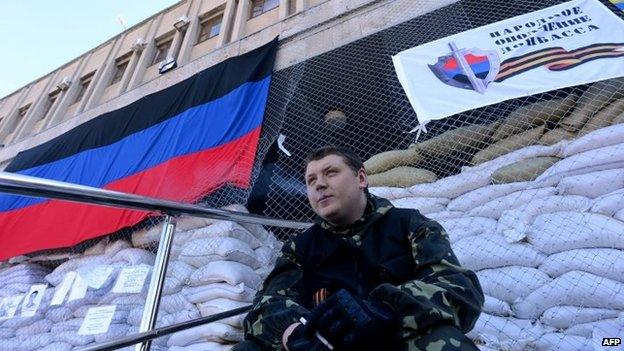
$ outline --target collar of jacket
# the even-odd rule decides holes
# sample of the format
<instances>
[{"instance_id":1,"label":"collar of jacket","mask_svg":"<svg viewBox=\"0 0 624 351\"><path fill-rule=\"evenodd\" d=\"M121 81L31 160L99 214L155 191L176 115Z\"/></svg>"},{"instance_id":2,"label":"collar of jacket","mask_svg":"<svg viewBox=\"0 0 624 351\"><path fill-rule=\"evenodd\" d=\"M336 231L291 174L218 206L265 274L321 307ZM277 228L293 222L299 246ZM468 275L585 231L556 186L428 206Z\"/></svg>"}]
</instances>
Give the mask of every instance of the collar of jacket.
<instances>
[{"instance_id":1,"label":"collar of jacket","mask_svg":"<svg viewBox=\"0 0 624 351\"><path fill-rule=\"evenodd\" d=\"M367 192L367 205L363 216L350 225L340 227L334 226L316 214L314 222L324 229L337 234L346 235L353 235L360 232L383 216L394 206L386 199L378 197Z\"/></svg>"}]
</instances>

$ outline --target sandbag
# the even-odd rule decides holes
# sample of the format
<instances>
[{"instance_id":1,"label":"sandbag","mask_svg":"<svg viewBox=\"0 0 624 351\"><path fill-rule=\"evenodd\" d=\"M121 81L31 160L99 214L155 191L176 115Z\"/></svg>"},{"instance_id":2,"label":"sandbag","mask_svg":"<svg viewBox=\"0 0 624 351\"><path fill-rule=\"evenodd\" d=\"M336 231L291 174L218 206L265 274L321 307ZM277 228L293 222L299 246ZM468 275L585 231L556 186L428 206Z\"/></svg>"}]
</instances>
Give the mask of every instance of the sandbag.
<instances>
[{"instance_id":1,"label":"sandbag","mask_svg":"<svg viewBox=\"0 0 624 351\"><path fill-rule=\"evenodd\" d=\"M260 247L263 243L240 224L230 221L217 221L212 225L194 230L189 232L191 241L192 240L221 237L227 237L239 240L247 244L253 249Z\"/></svg>"},{"instance_id":2,"label":"sandbag","mask_svg":"<svg viewBox=\"0 0 624 351\"><path fill-rule=\"evenodd\" d=\"M560 158L550 156L550 157L542 156L519 161L503 167L497 170L492 174L491 179L494 184L499 184L531 181L535 179L547 169L560 160Z\"/></svg>"},{"instance_id":3,"label":"sandbag","mask_svg":"<svg viewBox=\"0 0 624 351\"><path fill-rule=\"evenodd\" d=\"M67 331L72 331L77 332L83 323L84 318L73 318L59 323L55 323L51 328L51 333L57 333Z\"/></svg>"},{"instance_id":4,"label":"sandbag","mask_svg":"<svg viewBox=\"0 0 624 351\"><path fill-rule=\"evenodd\" d=\"M214 283L212 284L194 287L186 287L182 289L182 294L189 302L196 303L200 303L220 298L224 298L244 302L252 302L256 291L247 287L242 283L236 285L232 285L225 283Z\"/></svg>"},{"instance_id":5,"label":"sandbag","mask_svg":"<svg viewBox=\"0 0 624 351\"><path fill-rule=\"evenodd\" d=\"M96 343L103 343L115 340L128 335L133 334L137 332L137 328L126 324L113 323L109 325L108 332L100 334L96 334L94 337Z\"/></svg>"},{"instance_id":6,"label":"sandbag","mask_svg":"<svg viewBox=\"0 0 624 351\"><path fill-rule=\"evenodd\" d=\"M573 132L579 130L586 122L592 114L601 109L610 102L624 96L624 80L620 79L612 79L606 81L596 82L583 93L576 103L576 106L572 113L561 121L560 125L567 130Z\"/></svg>"},{"instance_id":7,"label":"sandbag","mask_svg":"<svg viewBox=\"0 0 624 351\"><path fill-rule=\"evenodd\" d=\"M369 187L368 189L370 193L376 196L384 198L391 200L393 199L397 199L410 196L408 189L397 187Z\"/></svg>"},{"instance_id":8,"label":"sandbag","mask_svg":"<svg viewBox=\"0 0 624 351\"><path fill-rule=\"evenodd\" d=\"M450 211L446 210L444 211L428 213L426 217L430 218L434 220L443 220L448 219L459 218L464 216L464 212L458 211Z\"/></svg>"},{"instance_id":9,"label":"sandbag","mask_svg":"<svg viewBox=\"0 0 624 351\"><path fill-rule=\"evenodd\" d=\"M201 316L204 317L231 310L251 305L249 303L232 300L224 298L216 298L218 299L211 300L204 302L198 304L197 307L200 312ZM243 325L243 320L247 314L239 314L239 315L226 318L219 321L234 327L242 329Z\"/></svg>"},{"instance_id":10,"label":"sandbag","mask_svg":"<svg viewBox=\"0 0 624 351\"><path fill-rule=\"evenodd\" d=\"M569 212L559 212L551 214L544 214L536 217L534 221L527 230L528 241L538 250L544 253L549 254L575 249L588 248L615 248L624 249L624 223L600 214Z\"/></svg>"},{"instance_id":11,"label":"sandbag","mask_svg":"<svg viewBox=\"0 0 624 351\"><path fill-rule=\"evenodd\" d=\"M51 336L52 341L57 342L68 343L74 346L84 346L91 343L95 341L94 336L92 335L77 335L75 331L66 331L62 332L52 333Z\"/></svg>"},{"instance_id":12,"label":"sandbag","mask_svg":"<svg viewBox=\"0 0 624 351\"><path fill-rule=\"evenodd\" d=\"M179 280L184 282L188 279L195 269L190 265L186 263L179 261L173 261L168 264L167 268L166 277L169 278L175 278Z\"/></svg>"},{"instance_id":13,"label":"sandbag","mask_svg":"<svg viewBox=\"0 0 624 351\"><path fill-rule=\"evenodd\" d=\"M447 205L447 209L453 211L468 211L487 202L519 190L525 190L529 185L529 183L521 182L516 183L502 184L489 185L469 192L454 199Z\"/></svg>"},{"instance_id":14,"label":"sandbag","mask_svg":"<svg viewBox=\"0 0 624 351\"><path fill-rule=\"evenodd\" d=\"M566 130L562 128L557 128L546 132L539 140L539 144L546 145L553 145L560 142L564 140L571 140L576 137L575 133Z\"/></svg>"},{"instance_id":15,"label":"sandbag","mask_svg":"<svg viewBox=\"0 0 624 351\"><path fill-rule=\"evenodd\" d=\"M413 149L409 149L405 150L393 150L380 153L373 156L363 163L366 170L367 174L371 175L381 173L399 166L414 166L422 161L422 157L419 152Z\"/></svg>"},{"instance_id":16,"label":"sandbag","mask_svg":"<svg viewBox=\"0 0 624 351\"><path fill-rule=\"evenodd\" d=\"M481 313L475 324L474 328L465 335L471 339L486 343L486 344L499 350L516 350L521 351L527 349L531 342L539 337L544 333L544 329L539 323L533 324L528 320L524 320L511 317L502 317Z\"/></svg>"},{"instance_id":17,"label":"sandbag","mask_svg":"<svg viewBox=\"0 0 624 351\"><path fill-rule=\"evenodd\" d=\"M179 256L179 260L195 267L202 267L212 261L233 261L241 263L255 269L260 267L260 263L256 257L254 252L248 244L240 240L229 237L212 237L210 238L193 240L188 242L184 247Z\"/></svg>"},{"instance_id":18,"label":"sandbag","mask_svg":"<svg viewBox=\"0 0 624 351\"><path fill-rule=\"evenodd\" d=\"M132 266L137 265L143 264L153 266L155 258L155 254L149 251L143 249L135 248L128 248L122 250L118 252L110 259L109 263L122 262Z\"/></svg>"},{"instance_id":19,"label":"sandbag","mask_svg":"<svg viewBox=\"0 0 624 351\"><path fill-rule=\"evenodd\" d=\"M591 273L603 277L624 282L624 251L615 249L602 248L592 248L588 249L578 249L561 252L548 256L538 268L552 277L557 277L570 271L576 270Z\"/></svg>"},{"instance_id":20,"label":"sandbag","mask_svg":"<svg viewBox=\"0 0 624 351\"><path fill-rule=\"evenodd\" d=\"M425 184L418 184L408 188L411 195L415 197L442 197L452 199L471 191L490 184L490 173L480 171L478 172L462 172L459 174L443 178L433 183Z\"/></svg>"},{"instance_id":21,"label":"sandbag","mask_svg":"<svg viewBox=\"0 0 624 351\"><path fill-rule=\"evenodd\" d=\"M213 261L195 271L189 278L189 286L198 286L213 283L218 283L225 282L231 285L237 285L243 282L248 288L255 289L262 283L260 276L250 267L240 263L232 261Z\"/></svg>"},{"instance_id":22,"label":"sandbag","mask_svg":"<svg viewBox=\"0 0 624 351\"><path fill-rule=\"evenodd\" d=\"M199 342L201 343L196 343L186 346L173 346L167 349L169 351L225 351L226 349L224 345L220 343L216 342Z\"/></svg>"},{"instance_id":23,"label":"sandbag","mask_svg":"<svg viewBox=\"0 0 624 351\"><path fill-rule=\"evenodd\" d=\"M65 275L71 271L75 271L79 268L85 266L95 266L108 263L111 258L105 255L97 255L95 256L87 256L67 261L58 266L57 268L45 277L45 280L52 285L56 286L60 284Z\"/></svg>"},{"instance_id":24,"label":"sandbag","mask_svg":"<svg viewBox=\"0 0 624 351\"><path fill-rule=\"evenodd\" d=\"M427 140L410 145L411 149L416 150L422 154L431 158L439 158L448 156L449 154L462 152L474 148L480 148L490 142L491 136L501 123L495 122L487 125L470 125L457 128L443 133Z\"/></svg>"},{"instance_id":25,"label":"sandbag","mask_svg":"<svg viewBox=\"0 0 624 351\"><path fill-rule=\"evenodd\" d=\"M504 237L510 242L515 242L523 240L526 236L527 229L537 215L566 211L584 212L588 210L591 205L591 199L582 196L570 195L568 196L549 196L535 199L514 209L503 212L499 220L496 228L496 232Z\"/></svg>"},{"instance_id":26,"label":"sandbag","mask_svg":"<svg viewBox=\"0 0 624 351\"><path fill-rule=\"evenodd\" d=\"M451 243L458 241L467 237L485 234L489 234L495 232L497 222L493 219L482 217L461 217L457 218L439 220L439 222L448 233Z\"/></svg>"},{"instance_id":27,"label":"sandbag","mask_svg":"<svg viewBox=\"0 0 624 351\"><path fill-rule=\"evenodd\" d=\"M134 247L148 247L159 241L162 234L162 229L164 224L162 222L156 225L146 228L140 229L132 233L131 241ZM177 238L177 232L176 234L176 240Z\"/></svg>"},{"instance_id":28,"label":"sandbag","mask_svg":"<svg viewBox=\"0 0 624 351\"><path fill-rule=\"evenodd\" d=\"M182 323L191 320L196 319L200 317L199 310L195 307L187 310L183 310L170 314L165 314L160 317L157 324L159 326L167 326Z\"/></svg>"},{"instance_id":29,"label":"sandbag","mask_svg":"<svg viewBox=\"0 0 624 351\"><path fill-rule=\"evenodd\" d=\"M572 195L578 195L595 198L620 189L624 189L624 169L610 169L612 170L607 170L572 176L563 178L556 187L559 194Z\"/></svg>"},{"instance_id":30,"label":"sandbag","mask_svg":"<svg viewBox=\"0 0 624 351\"><path fill-rule=\"evenodd\" d=\"M476 272L483 290L484 294L488 295L508 303L512 303L527 296L533 291L551 281L551 278L546 274L535 268L519 266L509 266L493 269L487 269Z\"/></svg>"},{"instance_id":31,"label":"sandbag","mask_svg":"<svg viewBox=\"0 0 624 351\"><path fill-rule=\"evenodd\" d=\"M560 153L561 157L567 157L592 150L619 144L624 140L624 125L618 124L591 132L561 147Z\"/></svg>"},{"instance_id":32,"label":"sandbag","mask_svg":"<svg viewBox=\"0 0 624 351\"><path fill-rule=\"evenodd\" d=\"M506 242L505 239L495 234L485 234L477 236L470 237L460 240L453 244L453 249L458 259L463 266L472 270L479 270L487 268L495 268L514 265L530 267L538 267L543 261L545 256L526 244L511 244Z\"/></svg>"},{"instance_id":33,"label":"sandbag","mask_svg":"<svg viewBox=\"0 0 624 351\"><path fill-rule=\"evenodd\" d=\"M195 307L193 304L186 300L184 296L180 294L176 294L172 295L166 295L161 298L160 306L160 310L164 311L170 314L185 310L191 310Z\"/></svg>"},{"instance_id":34,"label":"sandbag","mask_svg":"<svg viewBox=\"0 0 624 351\"><path fill-rule=\"evenodd\" d=\"M611 124L613 125L620 124L624 124L624 113L621 113L621 114L617 116L612 120Z\"/></svg>"},{"instance_id":35,"label":"sandbag","mask_svg":"<svg viewBox=\"0 0 624 351\"><path fill-rule=\"evenodd\" d=\"M608 216L612 216L616 213L624 208L624 189L620 189L604 195L596 199L590 210L591 212L603 214Z\"/></svg>"},{"instance_id":36,"label":"sandbag","mask_svg":"<svg viewBox=\"0 0 624 351\"><path fill-rule=\"evenodd\" d=\"M435 198L413 197L409 197L400 199L392 200L390 201L395 207L400 208L416 209L420 212L424 214L441 211L445 209L450 200L446 198Z\"/></svg>"},{"instance_id":37,"label":"sandbag","mask_svg":"<svg viewBox=\"0 0 624 351\"><path fill-rule=\"evenodd\" d=\"M52 322L45 319L43 319L34 322L30 325L19 328L15 331L15 335L19 337L23 337L32 336L49 332L53 324Z\"/></svg>"},{"instance_id":38,"label":"sandbag","mask_svg":"<svg viewBox=\"0 0 624 351\"><path fill-rule=\"evenodd\" d=\"M198 342L206 341L225 342L231 341L236 342L243 340L243 332L226 324L217 322L213 322L208 324L178 332L172 335L167 342L167 346L186 346Z\"/></svg>"},{"instance_id":39,"label":"sandbag","mask_svg":"<svg viewBox=\"0 0 624 351\"><path fill-rule=\"evenodd\" d=\"M208 218L189 216L184 216L179 218L176 224L176 228L180 231L186 231L194 229L208 226L212 224L217 220Z\"/></svg>"},{"instance_id":40,"label":"sandbag","mask_svg":"<svg viewBox=\"0 0 624 351\"><path fill-rule=\"evenodd\" d=\"M498 141L486 148L476 153L471 161L471 165L478 165L496 158L500 156L522 148L528 146L536 144L544 133L545 129L544 125L536 128L528 130L518 134L512 135L504 139Z\"/></svg>"},{"instance_id":41,"label":"sandbag","mask_svg":"<svg viewBox=\"0 0 624 351\"><path fill-rule=\"evenodd\" d=\"M620 320L616 318L607 319L591 322L577 324L565 330L565 333L569 335L576 335L588 338L592 338L592 333L597 330L603 330L618 329L624 326L624 320L620 321Z\"/></svg>"},{"instance_id":42,"label":"sandbag","mask_svg":"<svg viewBox=\"0 0 624 351\"><path fill-rule=\"evenodd\" d=\"M624 99L620 99L613 102L605 107L589 119L587 122L579 132L577 136L582 136L587 134L590 132L609 126L614 118L623 112L624 112Z\"/></svg>"},{"instance_id":43,"label":"sandbag","mask_svg":"<svg viewBox=\"0 0 624 351\"><path fill-rule=\"evenodd\" d=\"M541 188L517 191L490 201L482 205L472 209L469 213L472 216L487 217L497 219L505 212L516 208L527 202L555 194L556 190L554 187L549 187L545 188Z\"/></svg>"},{"instance_id":44,"label":"sandbag","mask_svg":"<svg viewBox=\"0 0 624 351\"><path fill-rule=\"evenodd\" d=\"M498 141L512 135L520 133L528 129L543 125L547 123L556 123L573 108L575 102L578 96L575 94L570 94L565 98L546 101L542 101L519 107L508 115L492 137L493 141Z\"/></svg>"},{"instance_id":45,"label":"sandbag","mask_svg":"<svg viewBox=\"0 0 624 351\"><path fill-rule=\"evenodd\" d=\"M54 342L52 343L47 345L40 349L37 350L39 351L69 351L73 349L73 345L63 342Z\"/></svg>"},{"instance_id":46,"label":"sandbag","mask_svg":"<svg viewBox=\"0 0 624 351\"><path fill-rule=\"evenodd\" d=\"M508 303L495 298L488 295L484 295L484 304L482 310L482 312L498 316L509 316L513 315L511 308Z\"/></svg>"},{"instance_id":47,"label":"sandbag","mask_svg":"<svg viewBox=\"0 0 624 351\"><path fill-rule=\"evenodd\" d=\"M618 309L624 309L624 284L610 279L597 276L590 273L575 271L571 271L553 280L534 291L522 300L512 304L512 308L518 318L534 319L538 318L544 311L554 306L567 305L599 308Z\"/></svg>"},{"instance_id":48,"label":"sandbag","mask_svg":"<svg viewBox=\"0 0 624 351\"><path fill-rule=\"evenodd\" d=\"M590 339L574 335L570 335L562 333L548 333L541 336L535 343L535 351L550 351L555 350L568 351L589 350L593 349L592 343Z\"/></svg>"},{"instance_id":49,"label":"sandbag","mask_svg":"<svg viewBox=\"0 0 624 351\"><path fill-rule=\"evenodd\" d=\"M613 217L618 220L622 222L624 222L624 208L615 213Z\"/></svg>"},{"instance_id":50,"label":"sandbag","mask_svg":"<svg viewBox=\"0 0 624 351\"><path fill-rule=\"evenodd\" d=\"M592 308L573 306L557 306L547 309L540 318L540 321L546 325L559 329L565 329L577 324L587 323L609 318L614 318L618 316L620 311L608 309Z\"/></svg>"},{"instance_id":51,"label":"sandbag","mask_svg":"<svg viewBox=\"0 0 624 351\"><path fill-rule=\"evenodd\" d=\"M379 186L396 187L408 187L417 184L430 183L435 181L438 177L434 173L425 169L410 167L400 166L387 171L368 176L368 181L369 185L375 187Z\"/></svg>"},{"instance_id":52,"label":"sandbag","mask_svg":"<svg viewBox=\"0 0 624 351\"><path fill-rule=\"evenodd\" d=\"M565 142L561 142L556 144L548 146L546 145L534 145L522 148L500 156L490 161L485 162L475 166L466 166L462 167L462 172L475 171L481 171L493 173L497 169L520 160L541 156L559 156L562 148Z\"/></svg>"}]
</instances>

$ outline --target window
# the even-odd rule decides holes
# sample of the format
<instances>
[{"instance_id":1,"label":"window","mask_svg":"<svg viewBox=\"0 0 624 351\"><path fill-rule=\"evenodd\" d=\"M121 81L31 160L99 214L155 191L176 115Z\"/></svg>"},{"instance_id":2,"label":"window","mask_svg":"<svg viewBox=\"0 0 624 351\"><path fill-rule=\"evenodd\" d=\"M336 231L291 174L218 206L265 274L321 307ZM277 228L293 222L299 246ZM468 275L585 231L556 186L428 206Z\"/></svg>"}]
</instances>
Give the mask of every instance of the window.
<instances>
[{"instance_id":1,"label":"window","mask_svg":"<svg viewBox=\"0 0 624 351\"><path fill-rule=\"evenodd\" d=\"M122 78L128 66L129 62L129 58L122 60L118 60L116 63L115 71L111 81L110 85L113 85L121 81Z\"/></svg>"},{"instance_id":2,"label":"window","mask_svg":"<svg viewBox=\"0 0 624 351\"><path fill-rule=\"evenodd\" d=\"M44 110L41 116L41 119L45 118L49 113L54 104L58 98L60 94L60 90L56 90L58 91L53 92L48 95L48 98L45 104Z\"/></svg>"},{"instance_id":3,"label":"window","mask_svg":"<svg viewBox=\"0 0 624 351\"><path fill-rule=\"evenodd\" d=\"M173 39L171 38L167 40L156 44L156 51L152 64L156 64L164 60L167 56L169 50L172 44Z\"/></svg>"},{"instance_id":4,"label":"window","mask_svg":"<svg viewBox=\"0 0 624 351\"><path fill-rule=\"evenodd\" d=\"M90 84L95 73L96 72L92 72L80 78L80 85L76 98L75 103L81 101L85 94Z\"/></svg>"},{"instance_id":5,"label":"window","mask_svg":"<svg viewBox=\"0 0 624 351\"><path fill-rule=\"evenodd\" d=\"M218 36L220 32L222 20L222 15L218 15L210 18L200 23L200 30L198 39L197 43L200 43L214 37Z\"/></svg>"},{"instance_id":6,"label":"window","mask_svg":"<svg viewBox=\"0 0 624 351\"><path fill-rule=\"evenodd\" d=\"M273 9L278 7L279 5L279 0L253 0L252 5L252 12L250 17L252 18L256 17Z\"/></svg>"},{"instance_id":7,"label":"window","mask_svg":"<svg viewBox=\"0 0 624 351\"><path fill-rule=\"evenodd\" d=\"M18 112L18 118L17 123L19 124L21 121L26 115L30 107L30 103L29 105L24 106L19 109Z\"/></svg>"}]
</instances>

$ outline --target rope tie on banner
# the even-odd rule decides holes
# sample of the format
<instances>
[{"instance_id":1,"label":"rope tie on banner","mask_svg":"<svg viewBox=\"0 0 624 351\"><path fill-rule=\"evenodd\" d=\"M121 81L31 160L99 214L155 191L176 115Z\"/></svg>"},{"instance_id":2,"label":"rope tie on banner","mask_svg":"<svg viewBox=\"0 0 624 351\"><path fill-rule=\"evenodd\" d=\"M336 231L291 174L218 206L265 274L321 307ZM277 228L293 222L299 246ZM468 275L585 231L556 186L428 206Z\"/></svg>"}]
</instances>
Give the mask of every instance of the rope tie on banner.
<instances>
[{"instance_id":1,"label":"rope tie on banner","mask_svg":"<svg viewBox=\"0 0 624 351\"><path fill-rule=\"evenodd\" d=\"M418 124L415 128L414 128L407 133L411 133L416 132L416 136L414 142L415 143L417 142L421 135L421 133L427 133L427 129L426 126L427 122L426 122Z\"/></svg>"}]
</instances>

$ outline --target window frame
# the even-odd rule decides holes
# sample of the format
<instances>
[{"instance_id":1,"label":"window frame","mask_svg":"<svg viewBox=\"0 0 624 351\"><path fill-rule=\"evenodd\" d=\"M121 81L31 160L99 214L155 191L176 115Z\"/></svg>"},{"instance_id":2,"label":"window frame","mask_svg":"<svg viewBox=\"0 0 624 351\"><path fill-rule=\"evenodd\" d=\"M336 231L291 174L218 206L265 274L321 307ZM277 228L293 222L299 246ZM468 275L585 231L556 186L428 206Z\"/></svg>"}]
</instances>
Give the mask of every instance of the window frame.
<instances>
[{"instance_id":1,"label":"window frame","mask_svg":"<svg viewBox=\"0 0 624 351\"><path fill-rule=\"evenodd\" d=\"M125 73L129 66L129 62L131 57L131 53L128 53L115 60L115 72L114 72L109 85L110 86L114 85L118 83L122 80ZM122 67L122 69L119 68Z\"/></svg>"},{"instance_id":2,"label":"window frame","mask_svg":"<svg viewBox=\"0 0 624 351\"><path fill-rule=\"evenodd\" d=\"M252 0L250 8L250 12L249 19L252 19L260 16L266 13L279 7L281 1L277 0ZM266 4L271 2L275 2L273 6L268 8ZM261 2L262 4L261 5L257 4L257 3ZM261 8L259 11L256 9Z\"/></svg>"},{"instance_id":3,"label":"window frame","mask_svg":"<svg viewBox=\"0 0 624 351\"><path fill-rule=\"evenodd\" d=\"M152 61L152 66L158 64L166 59L169 51L173 44L173 35L167 35L155 41L155 45L156 49ZM166 50L161 50L162 46L166 46Z\"/></svg>"},{"instance_id":4,"label":"window frame","mask_svg":"<svg viewBox=\"0 0 624 351\"><path fill-rule=\"evenodd\" d=\"M84 97L92 81L95 74L95 71L93 71L89 73L80 78L80 86L75 99L74 104L80 102Z\"/></svg>"},{"instance_id":5,"label":"window frame","mask_svg":"<svg viewBox=\"0 0 624 351\"><path fill-rule=\"evenodd\" d=\"M220 12L207 16L201 19L199 24L200 28L197 39L196 45L218 36L222 33L221 32L223 21L223 13L221 10ZM218 23L218 30L216 34L212 35L212 30L215 26L216 23ZM208 28L208 34L204 33L204 28Z\"/></svg>"}]
</instances>

